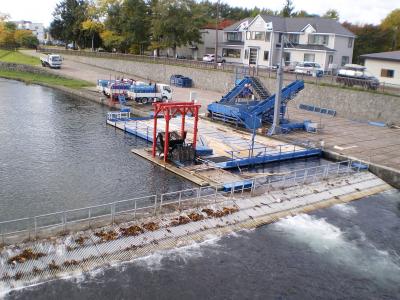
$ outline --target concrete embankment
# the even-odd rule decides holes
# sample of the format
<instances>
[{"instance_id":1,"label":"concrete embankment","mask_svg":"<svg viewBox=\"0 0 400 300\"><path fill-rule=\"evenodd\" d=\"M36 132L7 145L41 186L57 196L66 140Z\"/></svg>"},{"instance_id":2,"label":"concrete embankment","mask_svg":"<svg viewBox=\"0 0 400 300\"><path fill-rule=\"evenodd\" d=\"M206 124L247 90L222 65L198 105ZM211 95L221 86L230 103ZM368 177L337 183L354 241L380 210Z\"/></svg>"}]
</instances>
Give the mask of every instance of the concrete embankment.
<instances>
[{"instance_id":1,"label":"concrete embankment","mask_svg":"<svg viewBox=\"0 0 400 300\"><path fill-rule=\"evenodd\" d=\"M369 165L369 171L371 172L395 188L400 189L400 170L395 169L390 167L377 164L361 160L360 162L364 163ZM328 151L324 150L323 153L323 157L335 161L341 161L351 159L357 159L349 156L342 155L338 153L332 151Z\"/></svg>"},{"instance_id":2,"label":"concrete embankment","mask_svg":"<svg viewBox=\"0 0 400 300\"><path fill-rule=\"evenodd\" d=\"M306 87L295 99L296 104L301 103L310 104L336 110L338 116L351 119L360 120L376 121L388 123L398 123L400 119L400 97L365 91L358 91L336 87L313 84L306 83ZM192 78L196 88L206 89L224 93L230 90L234 81L235 74L217 70L209 70L179 66L134 61L128 60L68 55L69 59L86 64L103 68L127 74L131 74L145 78L154 81L165 82L169 82L170 76L174 74L181 74ZM275 91L275 79L259 77L271 91Z\"/></svg>"}]
</instances>

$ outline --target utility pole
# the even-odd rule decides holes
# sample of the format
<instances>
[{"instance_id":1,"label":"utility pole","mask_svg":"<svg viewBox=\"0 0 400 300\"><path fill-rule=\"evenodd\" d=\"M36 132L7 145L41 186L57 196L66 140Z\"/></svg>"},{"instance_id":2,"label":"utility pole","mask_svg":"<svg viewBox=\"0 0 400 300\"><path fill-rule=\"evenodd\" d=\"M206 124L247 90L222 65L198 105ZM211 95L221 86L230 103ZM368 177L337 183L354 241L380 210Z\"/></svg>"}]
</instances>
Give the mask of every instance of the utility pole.
<instances>
[{"instance_id":1,"label":"utility pole","mask_svg":"<svg viewBox=\"0 0 400 300\"><path fill-rule=\"evenodd\" d=\"M220 0L217 0L216 5L216 16L215 33L216 37L215 42L215 57L214 62L215 68L217 68L218 62L218 47L219 41L218 37L219 33L218 26L219 28L219 12Z\"/></svg>"},{"instance_id":2,"label":"utility pole","mask_svg":"<svg viewBox=\"0 0 400 300\"><path fill-rule=\"evenodd\" d=\"M282 94L283 72L283 63L284 41L285 36L282 34L281 38L279 56L279 63L277 71L277 90L275 94L275 98L274 115L272 127L270 133L271 135L280 133L280 123L281 101Z\"/></svg>"}]
</instances>

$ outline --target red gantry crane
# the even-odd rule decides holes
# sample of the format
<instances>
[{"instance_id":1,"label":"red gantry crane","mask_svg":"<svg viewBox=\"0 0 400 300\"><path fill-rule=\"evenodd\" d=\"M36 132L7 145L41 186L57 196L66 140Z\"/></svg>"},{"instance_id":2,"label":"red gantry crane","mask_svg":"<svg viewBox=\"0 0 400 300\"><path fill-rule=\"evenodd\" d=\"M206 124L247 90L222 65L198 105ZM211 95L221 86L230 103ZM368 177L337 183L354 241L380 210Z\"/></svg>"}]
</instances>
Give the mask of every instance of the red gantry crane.
<instances>
[{"instance_id":1,"label":"red gantry crane","mask_svg":"<svg viewBox=\"0 0 400 300\"><path fill-rule=\"evenodd\" d=\"M165 121L165 128L164 151L164 161L166 162L168 157L169 141L170 137L169 126L169 121L174 117L178 115L182 115L181 124L181 138L184 139L185 137L185 119L186 115L190 114L194 117L194 121L193 140L192 146L195 151L196 147L197 136L198 126L198 115L201 105L193 102L166 102L162 103L153 103L154 111L154 119L153 138L152 155L154 158L156 154L157 134L157 124L158 116L162 113L164 117Z\"/></svg>"}]
</instances>

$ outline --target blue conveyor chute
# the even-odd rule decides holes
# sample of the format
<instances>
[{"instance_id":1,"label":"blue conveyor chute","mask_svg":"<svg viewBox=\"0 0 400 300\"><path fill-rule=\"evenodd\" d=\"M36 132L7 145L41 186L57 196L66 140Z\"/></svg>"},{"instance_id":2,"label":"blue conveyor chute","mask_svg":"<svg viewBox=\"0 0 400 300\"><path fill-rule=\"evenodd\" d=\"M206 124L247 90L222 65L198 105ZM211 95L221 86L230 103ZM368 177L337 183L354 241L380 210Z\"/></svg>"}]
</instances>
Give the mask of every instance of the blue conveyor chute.
<instances>
[{"instance_id":1,"label":"blue conveyor chute","mask_svg":"<svg viewBox=\"0 0 400 300\"><path fill-rule=\"evenodd\" d=\"M246 83L249 83L250 78L245 78L237 85L224 97L218 102L208 105L208 110L210 113L212 118L244 126L250 129L259 128L263 122L272 122L273 118L275 102L275 94L261 100L256 101L238 102L232 101L233 98L238 96L241 92ZM281 119L283 119L286 109L287 102L294 98L298 92L304 89L304 82L300 80L296 80L282 89L282 94L280 114Z\"/></svg>"}]
</instances>

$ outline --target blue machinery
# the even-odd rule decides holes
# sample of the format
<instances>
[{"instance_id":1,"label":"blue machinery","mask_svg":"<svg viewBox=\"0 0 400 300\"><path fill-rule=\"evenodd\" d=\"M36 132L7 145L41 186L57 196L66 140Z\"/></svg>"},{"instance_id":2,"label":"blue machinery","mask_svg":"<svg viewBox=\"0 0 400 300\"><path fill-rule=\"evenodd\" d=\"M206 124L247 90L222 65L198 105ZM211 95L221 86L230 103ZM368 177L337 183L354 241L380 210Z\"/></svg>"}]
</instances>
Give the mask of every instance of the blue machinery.
<instances>
[{"instance_id":1,"label":"blue machinery","mask_svg":"<svg viewBox=\"0 0 400 300\"><path fill-rule=\"evenodd\" d=\"M212 118L237 125L242 125L249 129L255 129L261 127L263 122L272 123L275 103L275 94L271 95L268 91L256 77L246 76L227 94L218 102L208 105L208 110ZM297 95L297 93L304 89L304 81L296 80L282 89L282 99L280 111L280 118L283 124L288 122L284 118L286 111L286 104ZM255 92L260 100L249 99Z\"/></svg>"}]
</instances>

